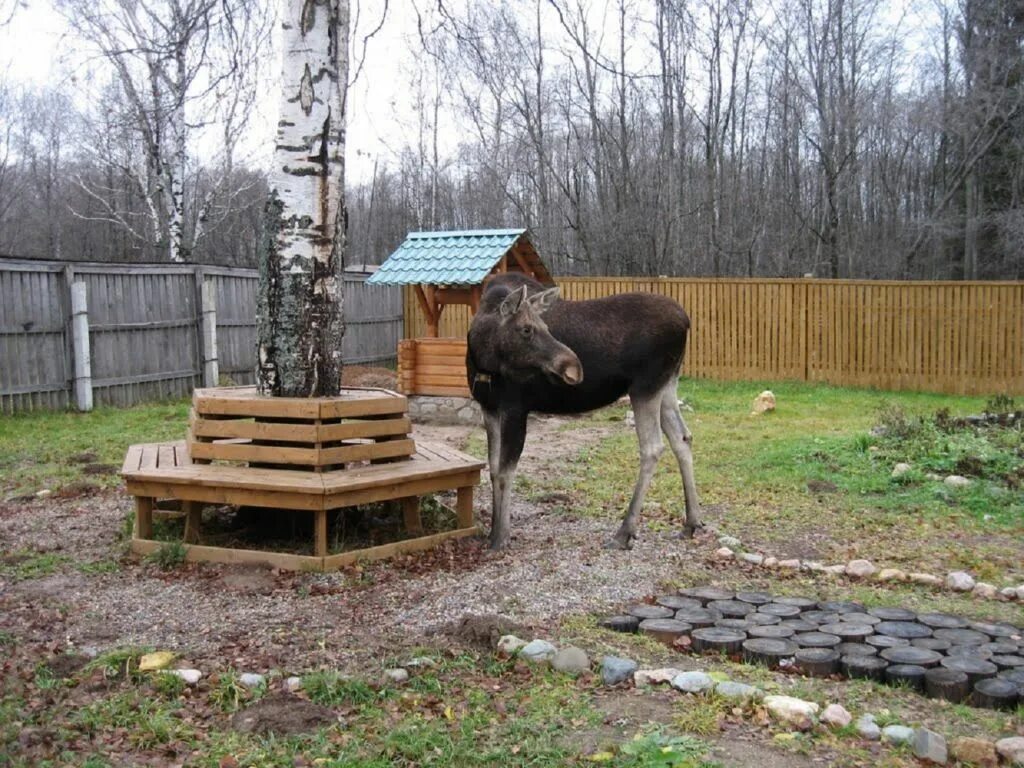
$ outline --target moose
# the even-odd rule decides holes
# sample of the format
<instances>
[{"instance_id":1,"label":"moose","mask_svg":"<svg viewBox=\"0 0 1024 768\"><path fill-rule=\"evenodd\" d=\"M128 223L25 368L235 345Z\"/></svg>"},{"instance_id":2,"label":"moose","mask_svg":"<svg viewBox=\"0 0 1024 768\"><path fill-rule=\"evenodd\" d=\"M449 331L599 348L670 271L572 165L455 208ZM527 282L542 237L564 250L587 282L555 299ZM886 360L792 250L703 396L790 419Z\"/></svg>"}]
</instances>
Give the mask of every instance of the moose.
<instances>
[{"instance_id":1,"label":"moose","mask_svg":"<svg viewBox=\"0 0 1024 768\"><path fill-rule=\"evenodd\" d=\"M515 471L523 450L529 413L578 414L606 406L628 393L633 408L640 453L640 473L624 520L607 547L631 550L636 535L640 511L664 445L661 436L663 431L677 460L683 483L686 517L683 533L689 538L702 526L693 469L692 436L682 417L677 397L678 372L683 358L690 323L686 312L674 300L653 294L631 293L584 301L560 300L558 288L547 288L536 280L519 273L505 273L489 279L468 333L467 372L470 391L482 409L487 438L493 497L490 547L495 550L506 548L510 538L510 499Z\"/></svg>"}]
</instances>

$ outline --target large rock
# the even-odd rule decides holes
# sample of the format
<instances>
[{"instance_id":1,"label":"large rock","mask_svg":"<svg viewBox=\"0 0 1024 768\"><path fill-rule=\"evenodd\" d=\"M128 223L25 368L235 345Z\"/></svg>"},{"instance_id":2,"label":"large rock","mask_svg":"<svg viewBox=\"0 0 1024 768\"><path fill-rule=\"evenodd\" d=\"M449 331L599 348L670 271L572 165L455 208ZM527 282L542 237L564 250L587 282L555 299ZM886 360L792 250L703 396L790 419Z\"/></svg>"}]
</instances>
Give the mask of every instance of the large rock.
<instances>
[{"instance_id":1,"label":"large rock","mask_svg":"<svg viewBox=\"0 0 1024 768\"><path fill-rule=\"evenodd\" d=\"M880 581L902 581L906 579L906 573L900 569L892 568L887 568L880 570L876 577Z\"/></svg>"},{"instance_id":2,"label":"large rock","mask_svg":"<svg viewBox=\"0 0 1024 768\"><path fill-rule=\"evenodd\" d=\"M820 719L821 722L835 728L842 728L848 726L852 720L852 716L846 708L839 704L834 703L828 705L822 713Z\"/></svg>"},{"instance_id":3,"label":"large rock","mask_svg":"<svg viewBox=\"0 0 1024 768\"><path fill-rule=\"evenodd\" d=\"M741 541L737 538L732 536L724 535L717 538L720 545L736 550L741 546Z\"/></svg>"},{"instance_id":4,"label":"large rock","mask_svg":"<svg viewBox=\"0 0 1024 768\"><path fill-rule=\"evenodd\" d=\"M202 677L201 671L194 669L176 669L174 670L170 670L170 673L180 678L188 685L196 685Z\"/></svg>"},{"instance_id":5,"label":"large rock","mask_svg":"<svg viewBox=\"0 0 1024 768\"><path fill-rule=\"evenodd\" d=\"M800 730L806 730L812 727L816 716L820 708L818 704L793 697L780 695L764 696L763 703L768 712L776 719Z\"/></svg>"},{"instance_id":6,"label":"large rock","mask_svg":"<svg viewBox=\"0 0 1024 768\"><path fill-rule=\"evenodd\" d=\"M965 477L958 475L949 475L943 481L946 486L952 488L962 488L970 485L972 481Z\"/></svg>"},{"instance_id":7,"label":"large rock","mask_svg":"<svg viewBox=\"0 0 1024 768\"><path fill-rule=\"evenodd\" d=\"M715 693L725 699L743 702L762 698L764 694L762 690L757 687L733 681L725 681L718 683L715 687Z\"/></svg>"},{"instance_id":8,"label":"large rock","mask_svg":"<svg viewBox=\"0 0 1024 768\"><path fill-rule=\"evenodd\" d=\"M635 685L640 686L664 684L669 683L677 676L681 674L681 670L674 668L662 668L658 669L637 670L633 676Z\"/></svg>"},{"instance_id":9,"label":"large rock","mask_svg":"<svg viewBox=\"0 0 1024 768\"><path fill-rule=\"evenodd\" d=\"M968 573L961 571L949 573L945 579L945 583L947 587L955 591L965 592L970 591L974 588L976 583L974 578Z\"/></svg>"},{"instance_id":10,"label":"large rock","mask_svg":"<svg viewBox=\"0 0 1024 768\"><path fill-rule=\"evenodd\" d=\"M715 551L715 554L717 558L725 560L731 559L734 557L734 553L732 549L723 546Z\"/></svg>"},{"instance_id":11,"label":"large rock","mask_svg":"<svg viewBox=\"0 0 1024 768\"><path fill-rule=\"evenodd\" d=\"M765 390L756 397L752 405L751 415L757 415L776 410L776 399L773 393L769 390Z\"/></svg>"},{"instance_id":12,"label":"large rock","mask_svg":"<svg viewBox=\"0 0 1024 768\"><path fill-rule=\"evenodd\" d=\"M551 660L552 667L557 671L569 674L576 675L581 674L590 670L590 661L586 653L582 650L573 646L568 646L558 651Z\"/></svg>"},{"instance_id":13,"label":"large rock","mask_svg":"<svg viewBox=\"0 0 1024 768\"><path fill-rule=\"evenodd\" d=\"M982 582L977 582L972 590L972 594L979 598L990 599L996 597L998 589L994 585Z\"/></svg>"},{"instance_id":14,"label":"large rock","mask_svg":"<svg viewBox=\"0 0 1024 768\"><path fill-rule=\"evenodd\" d=\"M946 765L948 758L946 739L940 734L925 728L919 728L914 732L913 749L915 756L927 763L939 765Z\"/></svg>"},{"instance_id":15,"label":"large rock","mask_svg":"<svg viewBox=\"0 0 1024 768\"><path fill-rule=\"evenodd\" d=\"M388 682L399 684L409 681L409 674L407 670L403 668L392 668L385 670L384 674L385 680Z\"/></svg>"},{"instance_id":16,"label":"large rock","mask_svg":"<svg viewBox=\"0 0 1024 768\"><path fill-rule=\"evenodd\" d=\"M251 689L256 688L265 684L266 680L264 675L256 673L244 673L239 676L238 681L243 687Z\"/></svg>"},{"instance_id":17,"label":"large rock","mask_svg":"<svg viewBox=\"0 0 1024 768\"><path fill-rule=\"evenodd\" d=\"M673 678L671 682L672 687L682 692L689 693L700 693L710 689L715 685L714 680L707 674L701 671L688 671L680 674Z\"/></svg>"},{"instance_id":18,"label":"large rock","mask_svg":"<svg viewBox=\"0 0 1024 768\"><path fill-rule=\"evenodd\" d=\"M979 768L995 768L998 764L998 757L994 743L981 738L964 737L953 740L950 744L950 753L953 758L961 762L968 763Z\"/></svg>"},{"instance_id":19,"label":"large rock","mask_svg":"<svg viewBox=\"0 0 1024 768\"><path fill-rule=\"evenodd\" d=\"M995 748L999 755L1008 763L1015 766L1024 766L1024 737L1010 737L999 740L995 744Z\"/></svg>"},{"instance_id":20,"label":"large rock","mask_svg":"<svg viewBox=\"0 0 1024 768\"><path fill-rule=\"evenodd\" d=\"M855 559L846 564L845 573L853 578L866 578L875 573L876 568L870 561L863 559Z\"/></svg>"},{"instance_id":21,"label":"large rock","mask_svg":"<svg viewBox=\"0 0 1024 768\"><path fill-rule=\"evenodd\" d=\"M499 638L496 649L500 652L510 656L514 655L522 648L527 645L526 641L519 638L514 635L505 635Z\"/></svg>"},{"instance_id":22,"label":"large rock","mask_svg":"<svg viewBox=\"0 0 1024 768\"><path fill-rule=\"evenodd\" d=\"M602 660L601 673L604 684L609 685L616 685L630 679L637 670L639 665L635 661L618 657L610 656L605 656Z\"/></svg>"},{"instance_id":23,"label":"large rock","mask_svg":"<svg viewBox=\"0 0 1024 768\"><path fill-rule=\"evenodd\" d=\"M897 745L901 745L910 744L914 738L914 729L902 725L895 724L886 726L882 729L881 736L883 741Z\"/></svg>"},{"instance_id":24,"label":"large rock","mask_svg":"<svg viewBox=\"0 0 1024 768\"><path fill-rule=\"evenodd\" d=\"M911 471L912 467L909 463L902 462L896 464L893 469L891 473L891 477L896 478L901 476Z\"/></svg>"},{"instance_id":25,"label":"large rock","mask_svg":"<svg viewBox=\"0 0 1024 768\"><path fill-rule=\"evenodd\" d=\"M879 741L881 734L879 726L875 723L874 716L867 713L857 720L856 725L856 729L861 738L871 741Z\"/></svg>"},{"instance_id":26,"label":"large rock","mask_svg":"<svg viewBox=\"0 0 1024 768\"><path fill-rule=\"evenodd\" d=\"M909 576L909 580L914 583L927 586L941 586L943 582L940 578L932 574L924 573L911 573Z\"/></svg>"},{"instance_id":27,"label":"large rock","mask_svg":"<svg viewBox=\"0 0 1024 768\"><path fill-rule=\"evenodd\" d=\"M761 565L764 561L764 556L760 554L744 552L739 555L739 558L746 562L756 565ZM1011 588L1015 595L1016 592L1016 588Z\"/></svg>"},{"instance_id":28,"label":"large rock","mask_svg":"<svg viewBox=\"0 0 1024 768\"><path fill-rule=\"evenodd\" d=\"M546 663L551 661L557 652L556 647L549 642L539 639L535 639L521 648L519 652L520 657L534 663Z\"/></svg>"},{"instance_id":29,"label":"large rock","mask_svg":"<svg viewBox=\"0 0 1024 768\"><path fill-rule=\"evenodd\" d=\"M799 570L801 565L800 560L795 558L791 558L778 561L778 567L784 569Z\"/></svg>"}]
</instances>

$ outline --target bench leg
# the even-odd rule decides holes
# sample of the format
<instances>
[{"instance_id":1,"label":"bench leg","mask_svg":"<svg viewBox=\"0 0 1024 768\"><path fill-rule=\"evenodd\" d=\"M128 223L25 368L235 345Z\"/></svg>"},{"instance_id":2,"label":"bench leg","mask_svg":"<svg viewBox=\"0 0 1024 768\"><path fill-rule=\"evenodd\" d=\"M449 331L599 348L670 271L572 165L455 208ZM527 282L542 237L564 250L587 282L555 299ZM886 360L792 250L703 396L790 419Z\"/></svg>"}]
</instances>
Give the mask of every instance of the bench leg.
<instances>
[{"instance_id":1,"label":"bench leg","mask_svg":"<svg viewBox=\"0 0 1024 768\"><path fill-rule=\"evenodd\" d=\"M135 496L136 511L134 536L138 539L152 539L153 535L153 510L155 505L155 501L152 497Z\"/></svg>"},{"instance_id":2,"label":"bench leg","mask_svg":"<svg viewBox=\"0 0 1024 768\"><path fill-rule=\"evenodd\" d=\"M456 505L457 523L459 528L468 528L474 526L473 513L473 486L464 486L457 489L457 500Z\"/></svg>"},{"instance_id":3,"label":"bench leg","mask_svg":"<svg viewBox=\"0 0 1024 768\"><path fill-rule=\"evenodd\" d=\"M185 543L194 544L198 543L200 539L200 529L202 513L202 503L194 501L185 501L183 504L185 515L185 520L184 539Z\"/></svg>"},{"instance_id":4,"label":"bench leg","mask_svg":"<svg viewBox=\"0 0 1024 768\"><path fill-rule=\"evenodd\" d=\"M326 510L320 509L314 511L315 517L315 545L314 554L318 557L325 557L327 554L327 514Z\"/></svg>"},{"instance_id":5,"label":"bench leg","mask_svg":"<svg viewBox=\"0 0 1024 768\"><path fill-rule=\"evenodd\" d=\"M409 533L422 534L423 530L422 522L420 512L420 498L417 496L411 496L400 499L402 509L405 529Z\"/></svg>"}]
</instances>

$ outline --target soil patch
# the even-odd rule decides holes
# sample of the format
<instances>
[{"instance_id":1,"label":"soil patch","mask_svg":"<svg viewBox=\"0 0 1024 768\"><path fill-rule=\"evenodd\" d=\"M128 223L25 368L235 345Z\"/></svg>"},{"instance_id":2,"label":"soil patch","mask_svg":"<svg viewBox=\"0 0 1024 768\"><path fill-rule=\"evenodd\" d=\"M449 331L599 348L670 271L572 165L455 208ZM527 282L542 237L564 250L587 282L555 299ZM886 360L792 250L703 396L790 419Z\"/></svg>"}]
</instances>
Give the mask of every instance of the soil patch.
<instances>
[{"instance_id":1,"label":"soil patch","mask_svg":"<svg viewBox=\"0 0 1024 768\"><path fill-rule=\"evenodd\" d=\"M332 710L288 693L276 692L268 695L253 705L242 710L233 715L230 722L232 729L242 733L254 733L264 735L291 735L310 732L337 721L337 717Z\"/></svg>"},{"instance_id":2,"label":"soil patch","mask_svg":"<svg viewBox=\"0 0 1024 768\"><path fill-rule=\"evenodd\" d=\"M342 372L342 382L343 386L364 387L375 387L395 390L397 386L397 375L396 371L381 367L345 365Z\"/></svg>"},{"instance_id":3,"label":"soil patch","mask_svg":"<svg viewBox=\"0 0 1024 768\"><path fill-rule=\"evenodd\" d=\"M523 628L506 618L492 614L487 615L474 615L466 616L456 623L444 629L443 633L469 646L489 651L495 648L501 636L510 634L517 635L524 633Z\"/></svg>"}]
</instances>

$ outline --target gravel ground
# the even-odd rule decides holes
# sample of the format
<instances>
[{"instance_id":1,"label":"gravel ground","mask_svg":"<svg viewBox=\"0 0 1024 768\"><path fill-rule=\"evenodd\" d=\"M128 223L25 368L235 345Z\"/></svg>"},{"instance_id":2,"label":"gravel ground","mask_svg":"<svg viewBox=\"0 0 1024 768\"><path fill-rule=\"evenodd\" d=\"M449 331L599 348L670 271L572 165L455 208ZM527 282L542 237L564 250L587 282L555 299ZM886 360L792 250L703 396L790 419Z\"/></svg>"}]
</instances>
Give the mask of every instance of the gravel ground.
<instances>
[{"instance_id":1,"label":"gravel ground","mask_svg":"<svg viewBox=\"0 0 1024 768\"><path fill-rule=\"evenodd\" d=\"M0 582L0 628L25 641L58 643L99 650L133 644L171 649L198 663L258 670L277 668L300 672L319 666L357 668L370 660L390 657L417 645L438 643L434 635L469 615L498 614L540 632L568 613L600 610L652 592L685 561L702 560L710 550L706 543L686 542L668 533L645 532L631 552L602 549L618 521L571 517L558 509L558 504L534 504L516 497L513 507L513 540L511 550L494 556L477 540L454 541L432 552L332 574L297 574L250 566L191 565L168 573L124 558L112 573L84 573L80 564L121 559L123 550L117 536L133 504L124 493L103 493L74 499L50 499L0 506L0 547L9 566L17 563L23 552L49 553L68 558L55 571L42 577ZM616 430L628 429L620 422L565 430L566 419L542 418L533 420L520 472L556 473L558 463ZM416 437L463 446L474 430L467 427L417 427ZM477 494L477 513L486 527L491 500L486 477Z\"/></svg>"}]
</instances>

